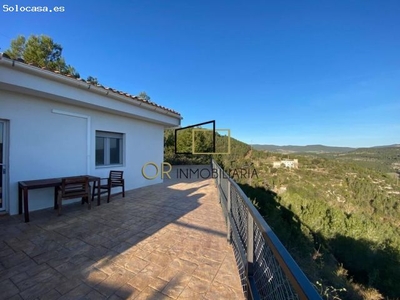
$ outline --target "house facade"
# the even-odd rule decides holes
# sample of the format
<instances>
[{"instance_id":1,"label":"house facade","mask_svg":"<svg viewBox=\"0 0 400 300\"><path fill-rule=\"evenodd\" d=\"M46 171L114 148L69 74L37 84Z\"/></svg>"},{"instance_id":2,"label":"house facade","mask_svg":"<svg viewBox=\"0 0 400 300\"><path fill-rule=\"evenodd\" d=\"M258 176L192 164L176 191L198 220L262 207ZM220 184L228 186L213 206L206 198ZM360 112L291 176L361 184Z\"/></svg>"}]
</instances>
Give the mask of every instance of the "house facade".
<instances>
[{"instance_id":1,"label":"house facade","mask_svg":"<svg viewBox=\"0 0 400 300\"><path fill-rule=\"evenodd\" d=\"M119 91L73 78L4 57L0 54L0 200L0 211L14 214L18 214L18 181L73 176L86 174L107 178L110 170L123 170L126 190L162 182L160 177L148 181L142 174L142 168L148 161L160 165L163 160L163 137L165 128L179 126L182 118L179 113L156 104ZM54 189L50 188L29 191L29 207L31 211L53 206Z\"/></svg>"}]
</instances>

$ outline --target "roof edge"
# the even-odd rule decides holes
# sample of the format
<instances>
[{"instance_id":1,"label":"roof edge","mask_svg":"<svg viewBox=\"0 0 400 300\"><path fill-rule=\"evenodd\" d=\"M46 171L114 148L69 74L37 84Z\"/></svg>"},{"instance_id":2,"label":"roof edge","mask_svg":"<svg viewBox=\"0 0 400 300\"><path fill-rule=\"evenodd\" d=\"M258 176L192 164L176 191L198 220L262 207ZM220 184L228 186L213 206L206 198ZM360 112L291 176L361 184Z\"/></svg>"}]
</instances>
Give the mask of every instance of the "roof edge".
<instances>
[{"instance_id":1,"label":"roof edge","mask_svg":"<svg viewBox=\"0 0 400 300\"><path fill-rule=\"evenodd\" d=\"M35 66L32 64L28 64L21 60L17 60L6 57L0 51L0 63L7 67L14 68L16 67L21 70L41 77L60 82L61 83L87 90L100 95L113 98L117 100L141 107L148 110L155 111L159 113L171 116L181 120L183 119L180 113L157 104L153 102L147 101L136 96L101 85L96 85L88 82L82 79L77 79L71 76L61 74L57 72Z\"/></svg>"}]
</instances>

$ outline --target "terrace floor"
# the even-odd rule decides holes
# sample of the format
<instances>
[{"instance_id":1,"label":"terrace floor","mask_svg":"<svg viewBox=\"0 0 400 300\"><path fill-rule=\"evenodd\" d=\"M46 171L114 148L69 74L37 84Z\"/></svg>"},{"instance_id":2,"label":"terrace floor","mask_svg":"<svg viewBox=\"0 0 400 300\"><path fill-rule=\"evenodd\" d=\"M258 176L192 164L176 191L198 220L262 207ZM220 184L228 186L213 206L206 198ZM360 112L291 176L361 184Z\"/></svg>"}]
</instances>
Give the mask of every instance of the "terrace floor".
<instances>
[{"instance_id":1,"label":"terrace floor","mask_svg":"<svg viewBox=\"0 0 400 300\"><path fill-rule=\"evenodd\" d=\"M103 197L101 206L93 205L91 210L79 203L63 206L63 216L57 217L55 210L49 209L30 213L31 222L24 224L22 216L0 216L0 299L184 299L244 299L233 252L226 240L226 227L216 189L213 179L199 180L179 180L173 179L160 184L129 191L123 199L121 195L114 196L108 204Z\"/></svg>"}]
</instances>

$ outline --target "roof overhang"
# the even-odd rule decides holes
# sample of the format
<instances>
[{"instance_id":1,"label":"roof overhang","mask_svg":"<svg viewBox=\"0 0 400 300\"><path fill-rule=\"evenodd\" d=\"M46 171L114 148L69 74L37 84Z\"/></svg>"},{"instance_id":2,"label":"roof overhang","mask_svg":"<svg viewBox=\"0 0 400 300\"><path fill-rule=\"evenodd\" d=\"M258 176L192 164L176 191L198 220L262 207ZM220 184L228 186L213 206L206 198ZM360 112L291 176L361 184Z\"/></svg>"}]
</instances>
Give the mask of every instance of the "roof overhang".
<instances>
[{"instance_id":1,"label":"roof overhang","mask_svg":"<svg viewBox=\"0 0 400 300\"><path fill-rule=\"evenodd\" d=\"M101 111L160 124L166 127L170 127L179 126L182 118L179 113L146 101L122 92L100 86L95 85L46 70L17 61L0 56L0 91L1 89L48 99L54 101Z\"/></svg>"}]
</instances>

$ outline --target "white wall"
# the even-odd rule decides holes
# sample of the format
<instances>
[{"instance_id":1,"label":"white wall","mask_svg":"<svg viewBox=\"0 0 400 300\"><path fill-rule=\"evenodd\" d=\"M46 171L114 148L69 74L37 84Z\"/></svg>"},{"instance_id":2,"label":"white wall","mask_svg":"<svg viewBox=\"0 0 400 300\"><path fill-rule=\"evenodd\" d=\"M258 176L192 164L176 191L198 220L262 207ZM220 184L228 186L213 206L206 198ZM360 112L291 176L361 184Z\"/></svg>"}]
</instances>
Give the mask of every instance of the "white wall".
<instances>
[{"instance_id":1,"label":"white wall","mask_svg":"<svg viewBox=\"0 0 400 300\"><path fill-rule=\"evenodd\" d=\"M18 181L87 174L87 161L89 160L89 174L107 178L110 169L124 171L126 190L161 182L160 178L149 181L142 176L141 169L144 164L150 161L161 164L163 157L163 126L148 122L66 104L13 92L0 90L0 119L10 120L9 191L9 214L18 214ZM124 165L120 167L95 168L95 130L116 132L125 134L124 143ZM30 211L53 206L53 189L39 189L29 191L29 205ZM87 119L57 114L53 110L62 111L89 117L90 135L90 155L87 157Z\"/></svg>"},{"instance_id":2,"label":"white wall","mask_svg":"<svg viewBox=\"0 0 400 300\"><path fill-rule=\"evenodd\" d=\"M172 124L176 126L180 124L178 120L178 115L155 106L134 100L124 95L71 78L49 71L42 70L38 68L4 58L0 56L0 89L16 91L19 92L24 91L25 94L35 95L39 97L50 97L54 100L61 102L95 108L107 112L112 111L126 116L158 123L168 126Z\"/></svg>"}]
</instances>

